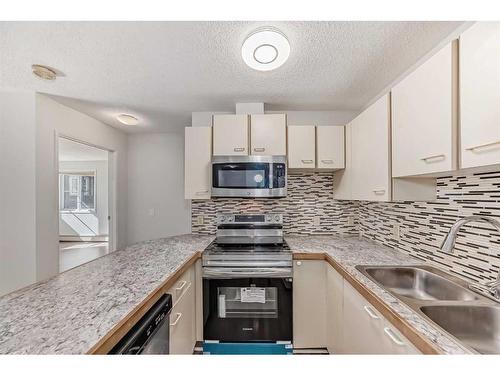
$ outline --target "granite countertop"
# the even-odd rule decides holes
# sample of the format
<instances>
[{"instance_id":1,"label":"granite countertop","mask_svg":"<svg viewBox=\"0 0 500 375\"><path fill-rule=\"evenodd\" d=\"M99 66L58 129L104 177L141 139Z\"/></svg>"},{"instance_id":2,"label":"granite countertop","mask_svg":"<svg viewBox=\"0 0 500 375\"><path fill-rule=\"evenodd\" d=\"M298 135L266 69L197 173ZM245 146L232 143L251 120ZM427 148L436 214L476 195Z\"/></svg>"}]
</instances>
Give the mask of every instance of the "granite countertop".
<instances>
[{"instance_id":1,"label":"granite countertop","mask_svg":"<svg viewBox=\"0 0 500 375\"><path fill-rule=\"evenodd\" d=\"M291 250L295 253L326 253L350 275L372 292L402 318L412 325L416 330L444 354L471 354L470 350L465 347L412 310L405 304L380 287L355 268L356 265L413 265L424 264L423 262L404 253L365 239L361 239L355 236L333 236L286 236L285 238Z\"/></svg>"},{"instance_id":2,"label":"granite countertop","mask_svg":"<svg viewBox=\"0 0 500 375\"><path fill-rule=\"evenodd\" d=\"M87 352L117 324L149 295L198 252L203 250L213 240L212 236L182 235L163 239L143 242L113 253L63 273L50 279L9 294L0 298L0 354L82 354Z\"/></svg>"},{"instance_id":3,"label":"granite countertop","mask_svg":"<svg viewBox=\"0 0 500 375\"><path fill-rule=\"evenodd\" d=\"M207 247L214 236L182 235L136 244L63 273L46 281L38 283L0 298L0 354L81 354L86 353L143 301L197 253ZM294 253L326 253L365 287L370 290L445 354L463 354L469 351L414 312L403 303L379 287L355 268L356 265L406 265L423 263L403 253L375 243L355 237L330 236L286 236L286 241Z\"/></svg>"}]
</instances>

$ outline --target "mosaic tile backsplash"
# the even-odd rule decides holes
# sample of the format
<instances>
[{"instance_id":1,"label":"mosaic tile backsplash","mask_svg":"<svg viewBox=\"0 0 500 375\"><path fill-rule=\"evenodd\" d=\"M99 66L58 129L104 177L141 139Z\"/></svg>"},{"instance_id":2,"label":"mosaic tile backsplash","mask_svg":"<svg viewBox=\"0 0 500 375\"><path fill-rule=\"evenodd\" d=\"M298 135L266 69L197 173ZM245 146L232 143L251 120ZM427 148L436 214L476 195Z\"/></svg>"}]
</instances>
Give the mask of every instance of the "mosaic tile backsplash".
<instances>
[{"instance_id":1,"label":"mosaic tile backsplash","mask_svg":"<svg viewBox=\"0 0 500 375\"><path fill-rule=\"evenodd\" d=\"M235 198L214 198L210 200L192 200L192 232L199 234L216 234L216 213L281 213L284 217L284 234L304 235L317 234L358 234L356 222L352 225L348 225L348 217L357 217L356 203L347 201L337 201L333 199L333 172L293 172L288 174L288 181L287 197L274 199L265 198L257 199ZM196 219L200 215L204 215L204 225L198 225ZM319 218L319 225L315 225L314 220L315 216Z\"/></svg>"},{"instance_id":2,"label":"mosaic tile backsplash","mask_svg":"<svg viewBox=\"0 0 500 375\"><path fill-rule=\"evenodd\" d=\"M375 241L406 252L415 257L451 272L479 281L495 280L500 268L500 233L487 224L473 223L462 227L458 235L454 253L448 254L437 251L450 227L457 219L471 215L485 215L500 219L500 171L438 178L437 183L437 200L432 202L401 202L395 203L359 202L358 213L360 235ZM393 226L396 222L400 225L400 239L396 239L393 232Z\"/></svg>"},{"instance_id":3,"label":"mosaic tile backsplash","mask_svg":"<svg viewBox=\"0 0 500 375\"><path fill-rule=\"evenodd\" d=\"M494 280L500 269L500 234L487 224L477 223L463 227L458 236L454 254L447 254L437 251L450 226L459 218L470 215L487 215L500 219L500 172L493 172L451 176L438 178L437 200L430 202L399 202L395 203L339 201L333 199L333 184L332 173L322 172L295 172L288 175L288 197L279 199L237 199L215 198L211 200L192 200L192 233L214 234L216 229L216 213L259 213L263 212L282 213L284 217L284 230L286 234L302 235L319 234L358 234L363 237L408 253L418 259L426 261L447 271L479 281ZM399 239L394 235L393 226L397 223L400 227ZM197 225L197 215L204 215L204 225ZM313 217L319 217L320 225L315 225ZM348 225L348 217L353 217L354 225Z\"/></svg>"}]
</instances>

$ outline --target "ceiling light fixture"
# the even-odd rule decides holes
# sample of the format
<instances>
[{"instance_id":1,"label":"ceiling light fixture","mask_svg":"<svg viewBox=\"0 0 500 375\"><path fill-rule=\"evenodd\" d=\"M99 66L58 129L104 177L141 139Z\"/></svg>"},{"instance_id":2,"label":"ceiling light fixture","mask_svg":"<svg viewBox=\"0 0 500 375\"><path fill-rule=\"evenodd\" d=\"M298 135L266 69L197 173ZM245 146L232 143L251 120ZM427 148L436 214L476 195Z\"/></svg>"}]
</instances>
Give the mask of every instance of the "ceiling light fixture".
<instances>
[{"instance_id":1,"label":"ceiling light fixture","mask_svg":"<svg viewBox=\"0 0 500 375\"><path fill-rule=\"evenodd\" d=\"M261 71L269 71L277 68L284 64L288 58L290 53L290 46L288 40L284 34L277 29L270 27L264 27L256 30L249 35L244 42L241 50L243 59L246 64L253 69Z\"/></svg>"},{"instance_id":2,"label":"ceiling light fixture","mask_svg":"<svg viewBox=\"0 0 500 375\"><path fill-rule=\"evenodd\" d=\"M137 125L139 122L139 120L135 117L131 115L127 114L121 114L116 117L119 122L125 125L131 125L129 126Z\"/></svg>"},{"instance_id":3,"label":"ceiling light fixture","mask_svg":"<svg viewBox=\"0 0 500 375\"><path fill-rule=\"evenodd\" d=\"M46 66L37 64L33 64L32 66L32 70L33 74L42 79L47 80L55 80L57 76L57 72L52 69Z\"/></svg>"}]
</instances>

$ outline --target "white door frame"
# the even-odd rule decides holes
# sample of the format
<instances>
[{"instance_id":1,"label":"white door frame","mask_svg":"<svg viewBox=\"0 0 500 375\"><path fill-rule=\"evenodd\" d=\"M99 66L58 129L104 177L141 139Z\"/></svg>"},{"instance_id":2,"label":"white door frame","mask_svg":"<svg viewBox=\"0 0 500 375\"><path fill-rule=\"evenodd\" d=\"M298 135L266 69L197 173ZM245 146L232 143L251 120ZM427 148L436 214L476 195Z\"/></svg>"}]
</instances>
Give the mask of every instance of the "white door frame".
<instances>
[{"instance_id":1,"label":"white door frame","mask_svg":"<svg viewBox=\"0 0 500 375\"><path fill-rule=\"evenodd\" d=\"M55 163L58 172L59 172L59 140L60 138L72 141L85 145L103 150L108 152L108 211L109 221L108 225L109 229L108 249L108 253L116 250L116 235L117 227L116 223L117 193L117 180L116 176L117 166L117 151L116 151L104 146L95 144L85 141L55 130L54 132L55 139L54 143L55 147ZM59 189L55 189L57 196L56 202L58 203L57 211L57 238L59 238L60 229L59 228ZM59 173L58 173L56 173L56 186L59 186Z\"/></svg>"}]
</instances>

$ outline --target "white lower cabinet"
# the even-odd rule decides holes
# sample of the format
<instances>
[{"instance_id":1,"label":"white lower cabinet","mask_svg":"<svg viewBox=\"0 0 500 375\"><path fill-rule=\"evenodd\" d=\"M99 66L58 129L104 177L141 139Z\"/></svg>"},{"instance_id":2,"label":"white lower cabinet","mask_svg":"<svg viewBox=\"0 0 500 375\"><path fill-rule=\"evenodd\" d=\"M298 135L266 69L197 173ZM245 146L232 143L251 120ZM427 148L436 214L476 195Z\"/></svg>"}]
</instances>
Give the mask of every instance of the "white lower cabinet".
<instances>
[{"instance_id":1,"label":"white lower cabinet","mask_svg":"<svg viewBox=\"0 0 500 375\"><path fill-rule=\"evenodd\" d=\"M341 352L347 354L419 354L418 350L370 304L348 283L344 283L343 294L343 341Z\"/></svg>"},{"instance_id":2,"label":"white lower cabinet","mask_svg":"<svg viewBox=\"0 0 500 375\"><path fill-rule=\"evenodd\" d=\"M294 348L326 348L326 334L325 330L326 322L326 265L324 261L320 260L302 260L294 262L293 271L293 340Z\"/></svg>"},{"instance_id":3,"label":"white lower cabinet","mask_svg":"<svg viewBox=\"0 0 500 375\"><path fill-rule=\"evenodd\" d=\"M343 343L343 290L344 278L332 267L326 264L327 270L327 299L327 347L330 354L341 354L344 352Z\"/></svg>"},{"instance_id":4,"label":"white lower cabinet","mask_svg":"<svg viewBox=\"0 0 500 375\"><path fill-rule=\"evenodd\" d=\"M192 354L196 341L196 292L195 271L193 266L185 272L168 292L172 295L174 304L170 315L170 354Z\"/></svg>"}]
</instances>

